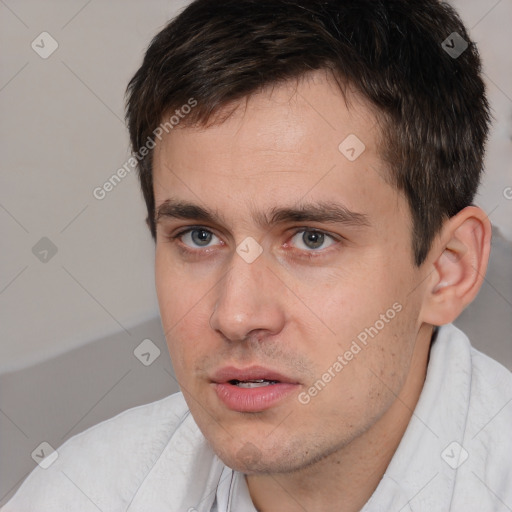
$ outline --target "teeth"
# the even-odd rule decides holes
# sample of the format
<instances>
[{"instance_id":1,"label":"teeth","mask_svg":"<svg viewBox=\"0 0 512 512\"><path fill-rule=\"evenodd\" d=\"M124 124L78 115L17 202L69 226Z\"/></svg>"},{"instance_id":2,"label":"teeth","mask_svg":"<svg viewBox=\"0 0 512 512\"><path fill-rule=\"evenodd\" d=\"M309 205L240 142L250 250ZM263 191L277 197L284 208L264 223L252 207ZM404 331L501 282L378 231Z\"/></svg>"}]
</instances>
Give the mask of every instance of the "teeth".
<instances>
[{"instance_id":1,"label":"teeth","mask_svg":"<svg viewBox=\"0 0 512 512\"><path fill-rule=\"evenodd\" d=\"M238 387L245 388L254 388L263 387L267 386L271 384L269 381L264 381L260 382L240 382L236 384Z\"/></svg>"},{"instance_id":2,"label":"teeth","mask_svg":"<svg viewBox=\"0 0 512 512\"><path fill-rule=\"evenodd\" d=\"M262 387L274 384L277 382L275 381L270 381L262 379L256 379L258 380L253 380L241 382L236 380L232 381L233 384L239 387L246 388L253 388Z\"/></svg>"}]
</instances>

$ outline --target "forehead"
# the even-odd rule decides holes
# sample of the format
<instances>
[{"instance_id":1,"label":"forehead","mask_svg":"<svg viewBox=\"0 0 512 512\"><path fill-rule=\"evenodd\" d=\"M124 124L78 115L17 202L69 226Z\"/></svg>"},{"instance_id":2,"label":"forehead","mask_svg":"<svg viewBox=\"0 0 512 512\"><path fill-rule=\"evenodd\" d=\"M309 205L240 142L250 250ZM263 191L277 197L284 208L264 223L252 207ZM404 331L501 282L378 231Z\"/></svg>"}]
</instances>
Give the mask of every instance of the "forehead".
<instances>
[{"instance_id":1,"label":"forehead","mask_svg":"<svg viewBox=\"0 0 512 512\"><path fill-rule=\"evenodd\" d=\"M345 96L340 90L338 85L323 72L315 72L299 80L276 85L227 107L218 116L229 113L223 120L206 127L178 126L157 143L153 161L155 202L157 206L172 196L191 202L206 204L209 208L229 209L228 199L234 212L243 205L250 205L252 213L256 210L255 205L259 204L267 210L277 204L289 205L306 200L324 199L332 202L339 198L345 206L354 211L361 211L365 199L374 202L374 207L378 209L379 201L371 198L384 192L391 196L397 191L391 190L385 179L387 171L379 152L380 131L374 111L356 92L347 87Z\"/></svg>"},{"instance_id":2,"label":"forehead","mask_svg":"<svg viewBox=\"0 0 512 512\"><path fill-rule=\"evenodd\" d=\"M254 153L264 160L266 153L269 160L292 162L297 171L301 170L301 162L306 162L308 169L315 158L336 160L340 152L340 144L349 137L355 141L359 139L359 151L364 146L365 157L378 155L377 145L380 134L375 111L354 88L347 85L342 92L332 76L324 70L319 70L289 81L267 87L262 91L226 105L213 114L208 127L189 126L185 115L183 121L163 134L163 139L157 142L154 158L154 164L158 172L162 159L172 158L173 162L187 164L198 158L209 157L212 167L229 152L232 158L237 156L245 158ZM349 143L345 149L350 151ZM251 167L248 160L246 167Z\"/></svg>"}]
</instances>

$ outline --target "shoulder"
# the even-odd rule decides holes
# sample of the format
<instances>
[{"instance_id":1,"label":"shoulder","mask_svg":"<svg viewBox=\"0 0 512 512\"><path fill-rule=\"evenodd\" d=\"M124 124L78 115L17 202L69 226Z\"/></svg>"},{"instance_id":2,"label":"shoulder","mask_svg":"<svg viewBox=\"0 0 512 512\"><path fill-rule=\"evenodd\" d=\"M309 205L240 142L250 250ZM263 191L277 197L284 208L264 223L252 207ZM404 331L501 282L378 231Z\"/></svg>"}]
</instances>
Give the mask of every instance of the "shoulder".
<instances>
[{"instance_id":1,"label":"shoulder","mask_svg":"<svg viewBox=\"0 0 512 512\"><path fill-rule=\"evenodd\" d=\"M510 425L512 421L512 373L500 363L473 347L467 335L450 323L442 327L444 347L439 355L451 361L443 367L445 372L464 374L463 382L467 381L469 389L467 395L468 400L467 409L466 430L475 436L487 428L499 437L507 435L509 430L500 432L500 428L506 424ZM449 376L444 375L444 380Z\"/></svg>"},{"instance_id":2,"label":"shoulder","mask_svg":"<svg viewBox=\"0 0 512 512\"><path fill-rule=\"evenodd\" d=\"M440 328L438 336L441 346L434 345L433 349L439 351L439 358L450 360L448 364L442 364L443 371L452 373L457 372L469 373L470 387L470 406L495 403L505 398L508 400L512 399L512 372L495 360L475 348L466 334L452 324L447 324Z\"/></svg>"},{"instance_id":3,"label":"shoulder","mask_svg":"<svg viewBox=\"0 0 512 512\"><path fill-rule=\"evenodd\" d=\"M510 485L512 478L512 438L510 434L512 427L512 373L498 362L469 345L470 364L470 383L469 402L467 406L467 417L463 443L467 453L468 461L459 468L458 473L459 491L454 498L454 504L468 506L474 507L476 502L482 504L481 511L490 505L497 506L496 496L512 504L512 489ZM465 336L460 330L460 335Z\"/></svg>"},{"instance_id":4,"label":"shoulder","mask_svg":"<svg viewBox=\"0 0 512 512\"><path fill-rule=\"evenodd\" d=\"M512 423L512 373L498 362L471 346L470 352L471 356L471 389L469 409L469 419L473 422L472 428L484 429L488 427L493 430L498 429L505 422L510 427ZM502 434L509 434L508 430Z\"/></svg>"},{"instance_id":5,"label":"shoulder","mask_svg":"<svg viewBox=\"0 0 512 512\"><path fill-rule=\"evenodd\" d=\"M512 449L510 433L512 426L512 373L498 362L474 348L471 348L472 374L470 399L468 417L468 427L475 438L480 437L490 444L501 444L501 447L507 446ZM511 461L512 453L504 453Z\"/></svg>"},{"instance_id":6,"label":"shoulder","mask_svg":"<svg viewBox=\"0 0 512 512\"><path fill-rule=\"evenodd\" d=\"M84 431L68 440L56 450L57 458L45 469L40 465L33 470L10 501L2 508L2 512L42 510L81 510L115 509L123 504L128 504L139 486L172 437L190 414L181 392L157 401L129 409Z\"/></svg>"}]
</instances>

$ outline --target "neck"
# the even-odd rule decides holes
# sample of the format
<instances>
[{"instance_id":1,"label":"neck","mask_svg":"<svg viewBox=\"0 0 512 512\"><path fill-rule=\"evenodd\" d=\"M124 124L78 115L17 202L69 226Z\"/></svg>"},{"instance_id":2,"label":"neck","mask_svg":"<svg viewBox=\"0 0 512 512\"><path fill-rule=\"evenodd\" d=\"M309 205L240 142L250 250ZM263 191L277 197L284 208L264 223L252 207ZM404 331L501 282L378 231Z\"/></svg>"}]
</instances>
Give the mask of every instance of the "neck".
<instances>
[{"instance_id":1,"label":"neck","mask_svg":"<svg viewBox=\"0 0 512 512\"><path fill-rule=\"evenodd\" d=\"M253 503L259 512L271 512L277 510L281 512L314 512L328 510L338 510L342 512L359 512L376 489L404 434L422 390L426 373L432 327L423 325L420 330L408 375L400 392L390 407L377 422L347 445L315 464L292 473L253 475L245 476Z\"/></svg>"}]
</instances>

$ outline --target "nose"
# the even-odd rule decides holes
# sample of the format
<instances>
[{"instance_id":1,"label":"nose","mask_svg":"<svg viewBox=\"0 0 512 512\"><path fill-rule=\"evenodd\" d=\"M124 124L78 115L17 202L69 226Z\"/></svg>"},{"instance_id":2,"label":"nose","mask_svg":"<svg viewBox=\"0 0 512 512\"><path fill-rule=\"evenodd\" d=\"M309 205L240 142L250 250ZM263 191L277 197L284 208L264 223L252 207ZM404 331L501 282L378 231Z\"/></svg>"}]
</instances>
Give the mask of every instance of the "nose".
<instances>
[{"instance_id":1,"label":"nose","mask_svg":"<svg viewBox=\"0 0 512 512\"><path fill-rule=\"evenodd\" d=\"M221 334L229 341L242 341L251 337L263 337L277 334L284 328L286 313L282 301L286 294L279 288L283 286L269 268L263 254L250 264L234 252L226 278L221 280L218 284L216 302L210 320L210 327Z\"/></svg>"}]
</instances>

